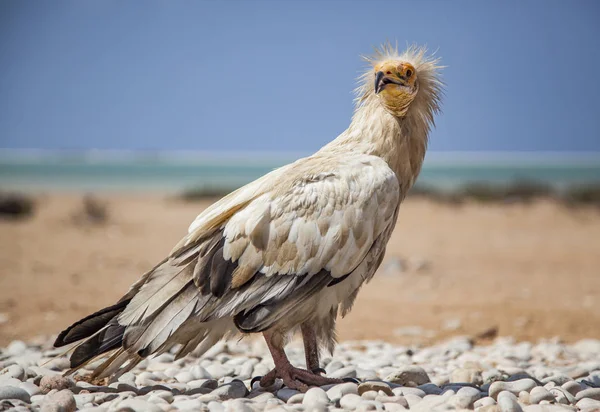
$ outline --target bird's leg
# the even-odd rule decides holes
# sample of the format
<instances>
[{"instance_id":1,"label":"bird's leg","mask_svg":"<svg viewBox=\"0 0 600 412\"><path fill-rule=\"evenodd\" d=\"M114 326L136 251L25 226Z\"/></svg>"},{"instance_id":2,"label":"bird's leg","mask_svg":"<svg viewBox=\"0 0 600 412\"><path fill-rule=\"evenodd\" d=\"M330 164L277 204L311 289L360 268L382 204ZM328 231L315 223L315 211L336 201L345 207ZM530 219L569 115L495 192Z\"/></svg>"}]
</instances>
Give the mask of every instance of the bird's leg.
<instances>
[{"instance_id":1,"label":"bird's leg","mask_svg":"<svg viewBox=\"0 0 600 412\"><path fill-rule=\"evenodd\" d=\"M278 333L271 331L267 331L262 333L275 363L275 368L260 379L260 385L263 387L271 386L274 382L276 378L280 378L288 388L295 389L305 392L312 386L321 386L331 384L335 384L345 382L341 379L334 379L323 377L310 371L298 368L292 366L287 357L283 348L283 341Z\"/></svg>"},{"instance_id":2,"label":"bird's leg","mask_svg":"<svg viewBox=\"0 0 600 412\"><path fill-rule=\"evenodd\" d=\"M319 359L319 349L317 344L316 335L313 327L308 323L302 323L301 328L302 336L304 345L306 364L308 370L314 373L326 373L320 366Z\"/></svg>"}]
</instances>

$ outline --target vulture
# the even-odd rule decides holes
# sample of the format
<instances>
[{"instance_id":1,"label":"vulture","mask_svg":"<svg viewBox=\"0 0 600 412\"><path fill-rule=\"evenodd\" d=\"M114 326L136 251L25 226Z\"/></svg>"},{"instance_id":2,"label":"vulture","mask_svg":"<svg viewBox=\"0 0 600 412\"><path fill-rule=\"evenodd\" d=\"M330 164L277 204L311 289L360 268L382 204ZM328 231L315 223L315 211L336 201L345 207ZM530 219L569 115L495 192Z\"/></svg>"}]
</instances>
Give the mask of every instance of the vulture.
<instances>
[{"instance_id":1,"label":"vulture","mask_svg":"<svg viewBox=\"0 0 600 412\"><path fill-rule=\"evenodd\" d=\"M107 358L93 370L93 378L118 376L132 369L148 356L175 349L177 359L191 352L202 354L220 340L239 334L262 334L274 361L274 370L259 378L261 387L280 379L290 388L306 391L309 387L337 383L341 380L326 377L319 364L320 350L333 350L336 342L335 320L349 313L362 285L373 277L382 260L399 212L399 207L421 170L435 116L439 111L444 88L439 61L422 47L412 46L402 52L387 43L366 59L368 68L358 79L354 112L348 129L314 154L279 168L229 194L206 209L193 221L185 235L168 256L140 278L118 302L78 321L59 334L54 344L58 347L75 343L70 356L70 373L100 357ZM292 366L283 348L294 333L302 334L307 368Z\"/></svg>"}]
</instances>

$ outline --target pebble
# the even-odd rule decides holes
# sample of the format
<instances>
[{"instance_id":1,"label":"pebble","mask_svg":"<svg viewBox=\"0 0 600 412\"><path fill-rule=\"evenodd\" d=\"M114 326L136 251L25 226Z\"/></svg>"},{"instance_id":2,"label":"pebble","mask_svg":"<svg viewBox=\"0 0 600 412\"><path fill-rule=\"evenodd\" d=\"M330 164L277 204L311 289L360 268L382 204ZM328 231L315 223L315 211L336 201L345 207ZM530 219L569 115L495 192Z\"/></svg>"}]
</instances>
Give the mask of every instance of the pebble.
<instances>
[{"instance_id":1,"label":"pebble","mask_svg":"<svg viewBox=\"0 0 600 412\"><path fill-rule=\"evenodd\" d=\"M69 362L58 351L47 350L52 342L40 340L31 345L18 341L0 350L0 409L71 410L75 408L99 412L150 410L154 411L199 410L219 412L265 410L277 411L408 410L426 412L437 410L519 411L532 412L580 410L589 412L600 408L600 361L595 350L600 347L600 341L591 340L570 345L554 340L545 340L536 344L515 342L508 338L498 338L488 346L474 346L468 338L456 338L431 346L400 346L382 342L369 341L340 343L332 356L323 358L322 364L330 378L357 377L362 381L359 385L349 382L310 389L306 394L284 387L279 378L270 388L261 388L256 382L251 392L247 390L252 377L266 375L274 366L266 345L260 341L228 343L219 343L201 358L190 356L176 360L171 352L142 362L131 371L106 385L95 385L61 376ZM291 363L302 367L304 360L303 346L294 342L285 348ZM76 377L88 374L101 360L86 366ZM18 397L9 401L6 396Z\"/></svg>"},{"instance_id":2,"label":"pebble","mask_svg":"<svg viewBox=\"0 0 600 412\"><path fill-rule=\"evenodd\" d=\"M17 387L11 386L0 386L0 400L17 399L28 403L31 402L30 394L23 389Z\"/></svg>"},{"instance_id":3,"label":"pebble","mask_svg":"<svg viewBox=\"0 0 600 412\"><path fill-rule=\"evenodd\" d=\"M329 403L329 399L326 393L322 388L318 387L313 387L308 390L305 394L302 403L304 405L308 408L313 408L317 407L321 405L326 405Z\"/></svg>"},{"instance_id":4,"label":"pebble","mask_svg":"<svg viewBox=\"0 0 600 412\"><path fill-rule=\"evenodd\" d=\"M482 375L481 370L476 369L472 368L458 368L453 371L451 375L450 382L453 383L469 383L477 385L483 384L483 379Z\"/></svg>"},{"instance_id":5,"label":"pebble","mask_svg":"<svg viewBox=\"0 0 600 412\"><path fill-rule=\"evenodd\" d=\"M24 368L19 365L11 365L1 371L0 372L0 378L6 378L4 377L14 378L23 381L25 377L25 372Z\"/></svg>"},{"instance_id":6,"label":"pebble","mask_svg":"<svg viewBox=\"0 0 600 412\"><path fill-rule=\"evenodd\" d=\"M64 389L51 394L46 396L42 404L41 408L41 412L72 412L76 410L77 406L76 401L72 392L68 389Z\"/></svg>"},{"instance_id":7,"label":"pebble","mask_svg":"<svg viewBox=\"0 0 600 412\"><path fill-rule=\"evenodd\" d=\"M592 399L600 401L600 388L589 388L580 391L575 395L575 399L578 401L583 399L586 398Z\"/></svg>"},{"instance_id":8,"label":"pebble","mask_svg":"<svg viewBox=\"0 0 600 412\"><path fill-rule=\"evenodd\" d=\"M129 398L131 399L126 399L118 403L118 410L122 410L129 409L133 410L135 412L162 412L162 409L158 406L146 400L142 399L134 398Z\"/></svg>"},{"instance_id":9,"label":"pebble","mask_svg":"<svg viewBox=\"0 0 600 412\"><path fill-rule=\"evenodd\" d=\"M348 410L352 410L356 409L357 405L361 402L363 401L362 397L356 394L346 394L341 398L339 403L341 407Z\"/></svg>"},{"instance_id":10,"label":"pebble","mask_svg":"<svg viewBox=\"0 0 600 412\"><path fill-rule=\"evenodd\" d=\"M344 395L351 394L358 394L358 385L351 382L340 384L335 385L329 389L326 393L329 399L334 403L341 399Z\"/></svg>"},{"instance_id":11,"label":"pebble","mask_svg":"<svg viewBox=\"0 0 600 412\"><path fill-rule=\"evenodd\" d=\"M245 397L249 392L242 380L234 380L229 383L222 385L214 390L209 394L216 395L222 400L234 399L239 398Z\"/></svg>"},{"instance_id":12,"label":"pebble","mask_svg":"<svg viewBox=\"0 0 600 412\"><path fill-rule=\"evenodd\" d=\"M522 412L523 410L521 406L518 402L517 398L514 393L504 390L497 395L497 402L498 408L500 412Z\"/></svg>"},{"instance_id":13,"label":"pebble","mask_svg":"<svg viewBox=\"0 0 600 412\"><path fill-rule=\"evenodd\" d=\"M532 404L538 404L542 401L546 400L547 401L555 401L554 395L547 390L543 387L537 387L533 388L529 394L529 402Z\"/></svg>"},{"instance_id":14,"label":"pebble","mask_svg":"<svg viewBox=\"0 0 600 412\"><path fill-rule=\"evenodd\" d=\"M372 381L370 382L366 382L359 384L357 390L358 394L362 396L365 392L372 391L378 392L383 391L386 395L391 396L395 396L391 389L389 385L383 382Z\"/></svg>"},{"instance_id":15,"label":"pebble","mask_svg":"<svg viewBox=\"0 0 600 412\"><path fill-rule=\"evenodd\" d=\"M67 378L62 376L52 375L50 376L44 376L41 378L39 386L42 393L46 394L52 390L56 389L57 390L61 390L70 388L73 384L73 382Z\"/></svg>"},{"instance_id":16,"label":"pebble","mask_svg":"<svg viewBox=\"0 0 600 412\"><path fill-rule=\"evenodd\" d=\"M421 367L416 365L411 365L397 371L389 375L384 379L385 381L403 386L417 386L426 384L431 382L429 377L425 370Z\"/></svg>"},{"instance_id":17,"label":"pebble","mask_svg":"<svg viewBox=\"0 0 600 412\"><path fill-rule=\"evenodd\" d=\"M522 391L530 392L529 391L536 386L537 386L535 381L529 378L508 382L497 381L491 384L489 388L489 394L492 398L496 399L500 392L504 391L508 391L516 396Z\"/></svg>"}]
</instances>

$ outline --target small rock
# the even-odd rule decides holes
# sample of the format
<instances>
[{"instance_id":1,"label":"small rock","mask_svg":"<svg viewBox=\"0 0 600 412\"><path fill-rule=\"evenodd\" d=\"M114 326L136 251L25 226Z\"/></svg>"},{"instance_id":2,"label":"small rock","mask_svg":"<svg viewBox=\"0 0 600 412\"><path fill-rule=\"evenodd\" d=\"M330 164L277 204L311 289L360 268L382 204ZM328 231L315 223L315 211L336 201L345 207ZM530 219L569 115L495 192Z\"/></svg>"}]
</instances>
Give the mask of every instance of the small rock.
<instances>
[{"instance_id":1,"label":"small rock","mask_svg":"<svg viewBox=\"0 0 600 412\"><path fill-rule=\"evenodd\" d=\"M178 382L183 383L187 383L194 380L195 378L193 374L191 372L187 371L184 371L177 373L174 377Z\"/></svg>"},{"instance_id":2,"label":"small rock","mask_svg":"<svg viewBox=\"0 0 600 412\"><path fill-rule=\"evenodd\" d=\"M25 377L25 370L19 365L11 365L1 371L0 372L0 377L9 377L17 379L21 381L23 381Z\"/></svg>"},{"instance_id":3,"label":"small rock","mask_svg":"<svg viewBox=\"0 0 600 412\"><path fill-rule=\"evenodd\" d=\"M363 400L360 395L354 394L345 394L340 400L340 405L343 409L348 410L355 410L357 406Z\"/></svg>"},{"instance_id":4,"label":"small rock","mask_svg":"<svg viewBox=\"0 0 600 412\"><path fill-rule=\"evenodd\" d=\"M579 383L575 381L570 381L565 383L561 386L561 387L567 391L572 395L575 396L576 394L584 389L582 385Z\"/></svg>"},{"instance_id":5,"label":"small rock","mask_svg":"<svg viewBox=\"0 0 600 412\"><path fill-rule=\"evenodd\" d=\"M175 401L170 405L178 410L197 411L203 410L202 409L203 404L200 400L196 399L186 399L188 400L183 400Z\"/></svg>"},{"instance_id":6,"label":"small rock","mask_svg":"<svg viewBox=\"0 0 600 412\"><path fill-rule=\"evenodd\" d=\"M334 372L328 375L328 377L337 379L346 378L356 378L357 376L357 372L355 368L350 366L351 367L346 367L338 369Z\"/></svg>"},{"instance_id":7,"label":"small rock","mask_svg":"<svg viewBox=\"0 0 600 412\"><path fill-rule=\"evenodd\" d=\"M361 395L368 391L376 391L374 392L382 391L389 396L395 396L391 389L386 383L382 382L372 381L364 382L359 385L357 389L359 395L363 396Z\"/></svg>"},{"instance_id":8,"label":"small rock","mask_svg":"<svg viewBox=\"0 0 600 412\"><path fill-rule=\"evenodd\" d=\"M313 387L308 390L305 394L302 404L309 408L314 408L320 405L326 405L329 403L329 399L325 391L321 388L317 387Z\"/></svg>"},{"instance_id":9,"label":"small rock","mask_svg":"<svg viewBox=\"0 0 600 412\"><path fill-rule=\"evenodd\" d=\"M294 395L288 399L287 404L302 404L304 398L304 394L303 393L299 393Z\"/></svg>"},{"instance_id":10,"label":"small rock","mask_svg":"<svg viewBox=\"0 0 600 412\"><path fill-rule=\"evenodd\" d=\"M54 389L59 390L67 389L73 386L73 382L69 379L65 377L58 375L53 376L44 376L41 378L39 386L42 393L46 394Z\"/></svg>"},{"instance_id":11,"label":"small rock","mask_svg":"<svg viewBox=\"0 0 600 412\"><path fill-rule=\"evenodd\" d=\"M47 395L42 404L41 411L44 412L72 412L76 410L77 406L76 401L72 392L66 388L55 393Z\"/></svg>"},{"instance_id":12,"label":"small rock","mask_svg":"<svg viewBox=\"0 0 600 412\"><path fill-rule=\"evenodd\" d=\"M30 396L36 395L41 393L41 391L39 387L33 383L31 382L25 381L27 382L22 382L18 387L28 392Z\"/></svg>"},{"instance_id":13,"label":"small rock","mask_svg":"<svg viewBox=\"0 0 600 412\"><path fill-rule=\"evenodd\" d=\"M496 401L492 398L488 396L489 397L485 397L478 400L473 404L473 407L476 409L482 407L494 405L496 405Z\"/></svg>"},{"instance_id":14,"label":"small rock","mask_svg":"<svg viewBox=\"0 0 600 412\"><path fill-rule=\"evenodd\" d=\"M213 378L209 372L206 369L199 365L196 365L191 368L190 367L190 372L193 376L194 380L206 379L210 379Z\"/></svg>"},{"instance_id":15,"label":"small rock","mask_svg":"<svg viewBox=\"0 0 600 412\"><path fill-rule=\"evenodd\" d=\"M222 400L241 398L245 397L248 393L248 390L243 382L239 380L234 380L229 383L222 385L211 392L211 395L216 395Z\"/></svg>"},{"instance_id":16,"label":"small rock","mask_svg":"<svg viewBox=\"0 0 600 412\"><path fill-rule=\"evenodd\" d=\"M18 340L15 340L10 343L6 349L5 353L11 356L17 356L21 355L25 353L27 349L27 345L22 341Z\"/></svg>"},{"instance_id":17,"label":"small rock","mask_svg":"<svg viewBox=\"0 0 600 412\"><path fill-rule=\"evenodd\" d=\"M430 382L430 378L426 372L421 366L411 365L397 371L389 375L385 379L385 381L403 386L417 386L425 384Z\"/></svg>"},{"instance_id":18,"label":"small rock","mask_svg":"<svg viewBox=\"0 0 600 412\"><path fill-rule=\"evenodd\" d=\"M293 396L297 394L300 394L300 392L296 390L287 388L281 388L283 389L279 389L276 393L277 398L281 399L282 401L287 402Z\"/></svg>"},{"instance_id":19,"label":"small rock","mask_svg":"<svg viewBox=\"0 0 600 412\"><path fill-rule=\"evenodd\" d=\"M427 384L419 385L417 389L421 389L426 395L439 395L442 393L442 389L436 385L432 383L425 383Z\"/></svg>"},{"instance_id":20,"label":"small rock","mask_svg":"<svg viewBox=\"0 0 600 412\"><path fill-rule=\"evenodd\" d=\"M553 395L546 389L543 387L535 387L530 391L529 398L529 402L532 404L538 404L542 401L545 400L550 401L554 401L555 399Z\"/></svg>"},{"instance_id":21,"label":"small rock","mask_svg":"<svg viewBox=\"0 0 600 412\"><path fill-rule=\"evenodd\" d=\"M344 395L349 394L358 394L358 385L351 382L346 382L348 383L338 384L333 386L326 392L328 397L332 402L336 402L341 399Z\"/></svg>"},{"instance_id":22,"label":"small rock","mask_svg":"<svg viewBox=\"0 0 600 412\"><path fill-rule=\"evenodd\" d=\"M212 378L217 379L219 379L233 374L234 370L230 368L225 367L222 365L217 363L213 363L205 368Z\"/></svg>"},{"instance_id":23,"label":"small rock","mask_svg":"<svg viewBox=\"0 0 600 412\"><path fill-rule=\"evenodd\" d=\"M0 400L4 400L17 399L27 403L31 403L30 395L23 389L17 387L11 386L0 386Z\"/></svg>"},{"instance_id":24,"label":"small rock","mask_svg":"<svg viewBox=\"0 0 600 412\"><path fill-rule=\"evenodd\" d=\"M473 368L458 368L453 371L451 375L450 382L453 383L470 383L475 385L479 385L483 384L483 380L481 370Z\"/></svg>"},{"instance_id":25,"label":"small rock","mask_svg":"<svg viewBox=\"0 0 600 412\"><path fill-rule=\"evenodd\" d=\"M576 401L580 401L580 400L585 398L592 399L599 401L600 401L600 388L590 388L579 391L575 396Z\"/></svg>"},{"instance_id":26,"label":"small rock","mask_svg":"<svg viewBox=\"0 0 600 412\"><path fill-rule=\"evenodd\" d=\"M581 411L592 412L596 412L600 410L600 401L592 399L586 398L577 402L576 405Z\"/></svg>"},{"instance_id":27,"label":"small rock","mask_svg":"<svg viewBox=\"0 0 600 412\"><path fill-rule=\"evenodd\" d=\"M497 396L497 404L500 412L522 412L523 410L518 402L516 397L514 393L507 391L501 391Z\"/></svg>"},{"instance_id":28,"label":"small rock","mask_svg":"<svg viewBox=\"0 0 600 412\"><path fill-rule=\"evenodd\" d=\"M162 412L162 408L157 405L145 400L137 398L130 398L122 401L118 403L118 410L130 409L136 412Z\"/></svg>"},{"instance_id":29,"label":"small rock","mask_svg":"<svg viewBox=\"0 0 600 412\"><path fill-rule=\"evenodd\" d=\"M497 381L492 383L489 388L489 394L492 398L496 399L500 392L507 391L511 393L516 396L522 391L530 392L532 388L537 386L535 381L529 378L508 382Z\"/></svg>"}]
</instances>

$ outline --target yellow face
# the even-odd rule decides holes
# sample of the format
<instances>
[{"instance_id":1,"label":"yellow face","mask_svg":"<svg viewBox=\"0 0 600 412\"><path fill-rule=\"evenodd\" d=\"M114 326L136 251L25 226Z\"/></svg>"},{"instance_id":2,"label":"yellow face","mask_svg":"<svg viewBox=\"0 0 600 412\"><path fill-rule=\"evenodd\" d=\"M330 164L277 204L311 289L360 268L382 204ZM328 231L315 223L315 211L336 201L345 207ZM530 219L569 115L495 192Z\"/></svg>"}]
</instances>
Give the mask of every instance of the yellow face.
<instances>
[{"instance_id":1,"label":"yellow face","mask_svg":"<svg viewBox=\"0 0 600 412\"><path fill-rule=\"evenodd\" d=\"M375 93L380 97L383 104L394 116L401 116L405 115L418 90L417 75L415 68L409 63L398 61L385 61L374 66L375 74Z\"/></svg>"}]
</instances>

